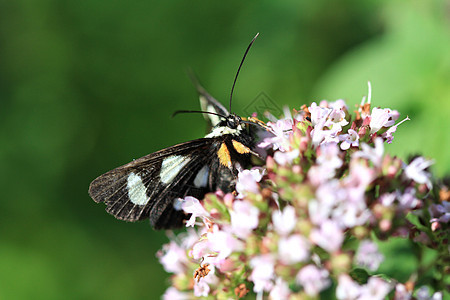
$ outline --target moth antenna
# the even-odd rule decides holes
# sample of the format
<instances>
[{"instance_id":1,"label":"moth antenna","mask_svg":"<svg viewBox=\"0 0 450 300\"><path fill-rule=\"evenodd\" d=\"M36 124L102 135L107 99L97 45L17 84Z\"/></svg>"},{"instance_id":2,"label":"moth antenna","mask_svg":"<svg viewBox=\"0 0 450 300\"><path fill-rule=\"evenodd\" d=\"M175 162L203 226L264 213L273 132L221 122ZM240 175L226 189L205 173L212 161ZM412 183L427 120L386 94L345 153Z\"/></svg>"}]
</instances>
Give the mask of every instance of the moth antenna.
<instances>
[{"instance_id":1,"label":"moth antenna","mask_svg":"<svg viewBox=\"0 0 450 300\"><path fill-rule=\"evenodd\" d=\"M246 50L238 68L237 72L235 76L231 91L230 96L229 107L229 111L231 114L231 109L232 97L235 85L241 68L249 50L256 39L259 35L259 33L257 33L250 43Z\"/></svg>"},{"instance_id":2,"label":"moth antenna","mask_svg":"<svg viewBox=\"0 0 450 300\"><path fill-rule=\"evenodd\" d=\"M240 123L243 123L251 125L258 126L266 130L267 130L269 129L260 124L253 122L242 120L241 119Z\"/></svg>"},{"instance_id":3,"label":"moth antenna","mask_svg":"<svg viewBox=\"0 0 450 300\"><path fill-rule=\"evenodd\" d=\"M176 116L177 114L184 113L199 113L210 114L214 115L219 116L226 119L228 117L217 113L206 111L187 110L176 110L172 115L172 117Z\"/></svg>"}]
</instances>

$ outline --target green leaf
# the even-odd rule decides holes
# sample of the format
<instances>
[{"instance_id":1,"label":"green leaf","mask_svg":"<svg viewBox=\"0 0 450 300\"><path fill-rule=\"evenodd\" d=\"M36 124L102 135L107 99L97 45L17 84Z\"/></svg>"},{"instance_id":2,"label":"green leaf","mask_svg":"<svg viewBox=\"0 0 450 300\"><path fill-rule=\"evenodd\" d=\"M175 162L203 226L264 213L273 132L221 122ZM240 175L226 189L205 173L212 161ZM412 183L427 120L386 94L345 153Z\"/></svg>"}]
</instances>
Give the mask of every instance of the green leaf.
<instances>
[{"instance_id":1,"label":"green leaf","mask_svg":"<svg viewBox=\"0 0 450 300\"><path fill-rule=\"evenodd\" d=\"M361 268L356 268L352 270L349 275L353 278L352 279L359 283L360 285L362 284L366 284L370 276L367 272L367 271Z\"/></svg>"}]
</instances>

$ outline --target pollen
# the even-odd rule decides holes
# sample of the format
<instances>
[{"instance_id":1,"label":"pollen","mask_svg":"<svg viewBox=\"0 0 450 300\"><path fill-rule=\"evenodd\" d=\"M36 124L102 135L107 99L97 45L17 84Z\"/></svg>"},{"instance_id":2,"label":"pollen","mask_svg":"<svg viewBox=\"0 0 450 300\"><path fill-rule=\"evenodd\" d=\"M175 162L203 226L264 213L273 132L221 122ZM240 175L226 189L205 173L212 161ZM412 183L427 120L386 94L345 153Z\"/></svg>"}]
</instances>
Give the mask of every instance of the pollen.
<instances>
[{"instance_id":1,"label":"pollen","mask_svg":"<svg viewBox=\"0 0 450 300\"><path fill-rule=\"evenodd\" d=\"M218 157L221 164L227 167L231 167L231 158L230 153L225 143L222 143L221 146L217 152Z\"/></svg>"},{"instance_id":2,"label":"pollen","mask_svg":"<svg viewBox=\"0 0 450 300\"><path fill-rule=\"evenodd\" d=\"M249 289L247 289L244 283L242 283L236 287L234 291L236 296L239 298L243 298L249 291Z\"/></svg>"},{"instance_id":3,"label":"pollen","mask_svg":"<svg viewBox=\"0 0 450 300\"><path fill-rule=\"evenodd\" d=\"M234 147L237 152L241 154L250 153L250 149L241 143L234 140L232 140L233 147Z\"/></svg>"},{"instance_id":4,"label":"pollen","mask_svg":"<svg viewBox=\"0 0 450 300\"><path fill-rule=\"evenodd\" d=\"M199 267L194 273L194 279L197 279L197 282L199 282L201 278L206 277L210 271L209 267L209 263L205 263L204 265Z\"/></svg>"}]
</instances>

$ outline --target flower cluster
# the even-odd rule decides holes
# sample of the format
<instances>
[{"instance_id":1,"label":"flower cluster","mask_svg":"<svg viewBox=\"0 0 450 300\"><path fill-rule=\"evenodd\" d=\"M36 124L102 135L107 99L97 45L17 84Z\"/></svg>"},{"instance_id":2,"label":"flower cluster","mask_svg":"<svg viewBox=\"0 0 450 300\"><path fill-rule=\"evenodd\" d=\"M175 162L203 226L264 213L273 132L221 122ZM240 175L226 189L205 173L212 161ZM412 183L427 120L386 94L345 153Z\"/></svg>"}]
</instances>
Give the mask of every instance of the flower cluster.
<instances>
[{"instance_id":1,"label":"flower cluster","mask_svg":"<svg viewBox=\"0 0 450 300\"><path fill-rule=\"evenodd\" d=\"M261 299L317 299L321 298L354 299L384 299L388 296L394 299L440 299L450 271L449 243L450 195L444 183L434 183L429 170L432 161L417 156L408 163L384 153L384 142L391 143L398 124L399 112L390 109L370 108L370 96L359 105L355 115L351 115L344 101L314 103L286 114L285 118L266 123L273 135L262 140L259 146L269 150L265 165L240 172L236 184L236 192L232 194L210 193L201 201L192 197L183 198L182 209L191 216L186 224L187 232L171 236L170 242L157 254L166 271L172 273L171 286L164 295L165 299L191 299L197 297L208 299L238 299L252 294ZM432 283L416 288L423 283L420 273L413 274L406 283L376 273L384 259L377 246L392 237L402 237L421 247L430 248L437 252Z\"/></svg>"}]
</instances>

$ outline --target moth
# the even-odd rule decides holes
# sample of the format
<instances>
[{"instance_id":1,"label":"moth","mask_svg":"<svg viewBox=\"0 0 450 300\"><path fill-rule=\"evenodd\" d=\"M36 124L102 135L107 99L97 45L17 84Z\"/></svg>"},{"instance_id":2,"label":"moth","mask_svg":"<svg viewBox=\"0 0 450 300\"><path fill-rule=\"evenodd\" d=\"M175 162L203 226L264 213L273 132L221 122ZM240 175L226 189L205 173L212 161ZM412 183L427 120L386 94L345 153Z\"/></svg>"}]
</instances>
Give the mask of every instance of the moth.
<instances>
[{"instance_id":1,"label":"moth","mask_svg":"<svg viewBox=\"0 0 450 300\"><path fill-rule=\"evenodd\" d=\"M89 189L89 194L96 203L105 202L107 211L118 219L132 222L140 220L149 219L152 226L156 229L167 229L180 227L188 216L181 210L177 209L174 205L178 199L187 196L193 196L201 200L207 192L213 192L219 189L226 193L234 191L236 178L239 170L252 166L251 156L259 156L254 150L256 140L254 126L265 129L264 123L255 118L243 119L237 115L228 111L224 106L210 95L197 81L193 80L199 94L202 111L178 111L174 113L193 112L202 113L208 122L212 129L205 137L175 145L150 154L105 173L91 182ZM230 101L230 109L233 91L239 71L252 44L258 35L256 35L249 45L240 64L231 90Z\"/></svg>"}]
</instances>

